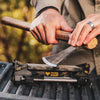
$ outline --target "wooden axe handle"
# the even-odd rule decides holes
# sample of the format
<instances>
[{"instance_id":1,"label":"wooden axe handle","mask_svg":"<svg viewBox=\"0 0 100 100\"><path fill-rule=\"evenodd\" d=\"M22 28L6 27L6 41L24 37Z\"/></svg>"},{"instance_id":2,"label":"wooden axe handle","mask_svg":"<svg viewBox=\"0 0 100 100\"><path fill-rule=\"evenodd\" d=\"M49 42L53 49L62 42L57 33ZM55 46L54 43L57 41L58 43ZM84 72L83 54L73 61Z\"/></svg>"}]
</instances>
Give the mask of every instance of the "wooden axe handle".
<instances>
[{"instance_id":1,"label":"wooden axe handle","mask_svg":"<svg viewBox=\"0 0 100 100\"><path fill-rule=\"evenodd\" d=\"M8 25L13 26L18 28L23 29L27 31L31 31L30 30L31 23L30 23L16 19L9 17L3 17L1 21L2 23ZM61 40L68 40L70 36L71 33L70 32L60 31L62 30L57 30L56 33L56 39ZM90 43L84 46L87 47L85 48L91 49L95 48L97 46L98 42L96 38L95 38L91 41L90 42Z\"/></svg>"},{"instance_id":2,"label":"wooden axe handle","mask_svg":"<svg viewBox=\"0 0 100 100\"><path fill-rule=\"evenodd\" d=\"M30 23L16 19L9 17L3 17L1 20L2 23L8 25L22 29L28 31L30 30L31 23Z\"/></svg>"}]
</instances>

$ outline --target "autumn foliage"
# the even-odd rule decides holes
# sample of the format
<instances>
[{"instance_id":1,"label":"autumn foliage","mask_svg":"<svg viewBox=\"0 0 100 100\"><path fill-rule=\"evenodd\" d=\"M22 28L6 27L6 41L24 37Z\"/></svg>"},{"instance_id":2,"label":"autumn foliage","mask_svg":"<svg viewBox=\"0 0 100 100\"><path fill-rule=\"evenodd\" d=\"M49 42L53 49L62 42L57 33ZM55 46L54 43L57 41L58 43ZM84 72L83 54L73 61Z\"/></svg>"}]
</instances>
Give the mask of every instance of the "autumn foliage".
<instances>
[{"instance_id":1,"label":"autumn foliage","mask_svg":"<svg viewBox=\"0 0 100 100\"><path fill-rule=\"evenodd\" d=\"M0 24L0 61L11 62L15 59L19 60L23 62L38 63L42 63L41 57L44 56L51 55L52 45L47 46L40 43L31 35L31 33L20 29L5 25L4 26L1 22ZM0 20L5 16L6 16L22 20L29 22L33 22L32 21L34 18L34 9L30 4L30 0L0 0Z\"/></svg>"}]
</instances>

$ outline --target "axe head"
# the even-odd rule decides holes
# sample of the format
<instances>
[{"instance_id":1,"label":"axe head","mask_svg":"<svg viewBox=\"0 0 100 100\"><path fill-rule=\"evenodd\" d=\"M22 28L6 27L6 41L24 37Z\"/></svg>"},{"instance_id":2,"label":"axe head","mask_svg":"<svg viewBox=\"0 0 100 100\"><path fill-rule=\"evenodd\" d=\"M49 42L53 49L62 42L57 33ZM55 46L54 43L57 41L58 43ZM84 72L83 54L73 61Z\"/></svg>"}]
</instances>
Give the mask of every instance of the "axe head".
<instances>
[{"instance_id":1,"label":"axe head","mask_svg":"<svg viewBox=\"0 0 100 100\"><path fill-rule=\"evenodd\" d=\"M50 66L57 67L57 65L54 61L54 63L50 63L52 62L51 56L46 56L48 57L42 57L43 62ZM55 57L54 54L53 56ZM52 56L52 58L53 58L53 57ZM51 60L51 61L50 62L50 60Z\"/></svg>"},{"instance_id":2,"label":"axe head","mask_svg":"<svg viewBox=\"0 0 100 100\"><path fill-rule=\"evenodd\" d=\"M49 65L50 66L57 67L57 66L64 58L69 56L70 54L76 50L76 48L71 46L67 48L68 49L63 50L56 54L50 56L44 57L42 58L43 62Z\"/></svg>"}]
</instances>

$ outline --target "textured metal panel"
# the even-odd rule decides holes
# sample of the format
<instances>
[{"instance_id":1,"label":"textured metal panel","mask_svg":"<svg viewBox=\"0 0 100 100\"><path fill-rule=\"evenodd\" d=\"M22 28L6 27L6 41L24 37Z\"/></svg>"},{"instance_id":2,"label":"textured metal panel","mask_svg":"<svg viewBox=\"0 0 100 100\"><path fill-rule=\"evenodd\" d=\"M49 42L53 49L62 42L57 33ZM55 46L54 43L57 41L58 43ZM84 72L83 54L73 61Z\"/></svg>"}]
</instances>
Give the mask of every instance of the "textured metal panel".
<instances>
[{"instance_id":1,"label":"textured metal panel","mask_svg":"<svg viewBox=\"0 0 100 100\"><path fill-rule=\"evenodd\" d=\"M3 62L0 62L0 74L2 82L1 80L0 83L0 100L100 100L100 79L97 79L99 80L93 78L92 80L91 78L91 84L90 86L88 85L80 87L71 83L58 83L48 82L44 82L32 83L34 84L30 86L26 85L14 85L10 79L11 79L12 70L11 67L12 69L12 64Z\"/></svg>"},{"instance_id":2,"label":"textured metal panel","mask_svg":"<svg viewBox=\"0 0 100 100\"><path fill-rule=\"evenodd\" d=\"M3 92L7 93L8 92L10 91L13 86L13 84L10 79L7 84L3 90Z\"/></svg>"}]
</instances>

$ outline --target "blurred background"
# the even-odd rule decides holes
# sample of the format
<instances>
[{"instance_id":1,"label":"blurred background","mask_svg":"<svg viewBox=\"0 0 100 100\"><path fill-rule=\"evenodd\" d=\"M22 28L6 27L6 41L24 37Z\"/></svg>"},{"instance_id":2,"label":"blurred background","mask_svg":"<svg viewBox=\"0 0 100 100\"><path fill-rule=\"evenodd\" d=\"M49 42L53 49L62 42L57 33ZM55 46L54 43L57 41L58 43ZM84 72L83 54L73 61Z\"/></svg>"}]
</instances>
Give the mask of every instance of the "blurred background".
<instances>
[{"instance_id":1,"label":"blurred background","mask_svg":"<svg viewBox=\"0 0 100 100\"><path fill-rule=\"evenodd\" d=\"M26 62L31 63L42 63L42 59L41 61L42 56L44 56L51 55L52 45L47 46L40 43L31 35L31 33L20 29L5 25L2 24L1 21L0 22L0 61L7 62L11 62L15 59L19 60L26 63ZM26 21L31 23L34 18L34 9L30 4L30 0L0 0L0 20L4 17L5 16L11 17L14 18L21 20Z\"/></svg>"}]
</instances>

